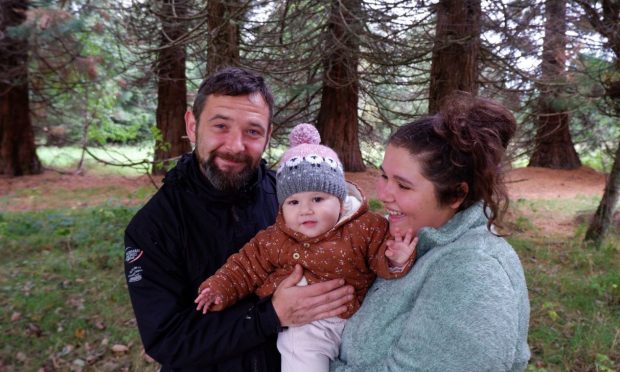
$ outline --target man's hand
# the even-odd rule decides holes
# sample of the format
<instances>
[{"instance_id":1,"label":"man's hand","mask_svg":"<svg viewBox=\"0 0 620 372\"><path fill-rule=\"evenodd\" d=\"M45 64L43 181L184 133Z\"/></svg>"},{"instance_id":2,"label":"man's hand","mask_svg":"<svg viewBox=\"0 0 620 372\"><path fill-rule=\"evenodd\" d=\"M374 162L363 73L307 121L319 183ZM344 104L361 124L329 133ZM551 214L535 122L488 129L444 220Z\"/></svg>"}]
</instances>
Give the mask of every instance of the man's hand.
<instances>
[{"instance_id":1,"label":"man's hand","mask_svg":"<svg viewBox=\"0 0 620 372\"><path fill-rule=\"evenodd\" d=\"M418 239L417 237L413 238L413 232L409 229L403 238L399 230L396 230L395 235L395 239L387 242L387 248L385 252L385 255L388 259L390 266L394 268L402 268L409 260L411 256L415 254Z\"/></svg>"},{"instance_id":2,"label":"man's hand","mask_svg":"<svg viewBox=\"0 0 620 372\"><path fill-rule=\"evenodd\" d=\"M272 303L282 326L293 326L305 324L317 320L336 316L346 311L346 304L353 299L354 290L352 286L346 285L343 279L336 279L326 282L314 284L306 286L296 286L303 276L303 268L298 264L291 275L281 282L272 297Z\"/></svg>"}]
</instances>

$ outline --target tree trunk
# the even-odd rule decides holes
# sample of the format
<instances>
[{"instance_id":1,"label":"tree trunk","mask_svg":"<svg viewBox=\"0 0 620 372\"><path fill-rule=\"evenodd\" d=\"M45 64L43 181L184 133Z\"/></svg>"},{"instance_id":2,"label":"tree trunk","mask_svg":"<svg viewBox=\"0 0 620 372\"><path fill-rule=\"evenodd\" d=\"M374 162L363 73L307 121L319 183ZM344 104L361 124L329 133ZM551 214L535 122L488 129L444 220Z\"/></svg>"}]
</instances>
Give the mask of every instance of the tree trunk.
<instances>
[{"instance_id":1,"label":"tree trunk","mask_svg":"<svg viewBox=\"0 0 620 372\"><path fill-rule=\"evenodd\" d=\"M239 25L241 21L243 12L243 7L239 0L209 0L207 7L207 25L209 38L207 42L207 72L210 74L216 71L221 67L226 66L235 66L239 64L240 60L239 46L240 36L240 29Z\"/></svg>"},{"instance_id":2,"label":"tree trunk","mask_svg":"<svg viewBox=\"0 0 620 372\"><path fill-rule=\"evenodd\" d=\"M477 96L478 88L478 83L481 22L481 5L480 0L441 0L437 5L437 18L435 43L432 55L432 59L429 94L429 114L433 114L439 111L443 99L455 91L465 91Z\"/></svg>"},{"instance_id":3,"label":"tree trunk","mask_svg":"<svg viewBox=\"0 0 620 372\"><path fill-rule=\"evenodd\" d=\"M320 108L317 120L317 126L324 144L332 148L339 156L345 170L356 172L365 170L361 152L358 134L358 115L357 111L359 91L359 79L357 70L359 61L359 43L357 38L361 31L360 15L361 11L361 0L332 0L331 11L327 32L326 48L328 49L323 61L324 71L322 93Z\"/></svg>"},{"instance_id":4,"label":"tree trunk","mask_svg":"<svg viewBox=\"0 0 620 372\"><path fill-rule=\"evenodd\" d=\"M22 40L9 37L6 28L20 25L26 19L27 1L10 0L1 2L0 15L0 174L11 176L18 176L41 173L42 169L41 164L36 154L33 128L30 116L28 77L28 43L26 39Z\"/></svg>"},{"instance_id":5,"label":"tree trunk","mask_svg":"<svg viewBox=\"0 0 620 372\"><path fill-rule=\"evenodd\" d=\"M545 4L546 8L545 34L543 44L543 53L541 67L542 74L539 86L540 96L538 105L537 132L535 138L535 147L528 166L533 166L557 169L574 169L580 167L581 163L572 141L569 124L570 120L567 107L569 105L563 93L565 89L566 79L565 63L566 59L566 0L547 0Z\"/></svg>"},{"instance_id":6,"label":"tree trunk","mask_svg":"<svg viewBox=\"0 0 620 372\"><path fill-rule=\"evenodd\" d=\"M185 137L185 127L184 116L187 106L187 94L185 68L185 47L177 40L185 33L186 28L182 20L178 18L186 13L185 3L175 0L164 0L161 19L162 25L161 46L157 62L158 90L156 120L159 135L156 139L153 174L164 174L171 164L170 160L191 150L189 142Z\"/></svg>"},{"instance_id":7,"label":"tree trunk","mask_svg":"<svg viewBox=\"0 0 620 372\"><path fill-rule=\"evenodd\" d=\"M620 189L620 140L616 152L613 166L605 187L604 195L589 226L585 236L585 240L593 242L598 248L607 233L612 222L614 213L618 200Z\"/></svg>"}]
</instances>

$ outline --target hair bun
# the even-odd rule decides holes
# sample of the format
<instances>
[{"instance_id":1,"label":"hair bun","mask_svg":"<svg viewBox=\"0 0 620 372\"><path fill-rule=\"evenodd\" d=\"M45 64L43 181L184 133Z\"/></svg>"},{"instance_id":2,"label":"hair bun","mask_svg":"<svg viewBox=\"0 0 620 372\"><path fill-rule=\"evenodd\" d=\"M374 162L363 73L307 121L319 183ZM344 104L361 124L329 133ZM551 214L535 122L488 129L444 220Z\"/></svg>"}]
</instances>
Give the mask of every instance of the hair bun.
<instances>
[{"instance_id":1,"label":"hair bun","mask_svg":"<svg viewBox=\"0 0 620 372\"><path fill-rule=\"evenodd\" d=\"M321 139L320 135L318 131L312 124L300 124L294 127L289 136L290 147L294 147L303 144L320 144Z\"/></svg>"}]
</instances>

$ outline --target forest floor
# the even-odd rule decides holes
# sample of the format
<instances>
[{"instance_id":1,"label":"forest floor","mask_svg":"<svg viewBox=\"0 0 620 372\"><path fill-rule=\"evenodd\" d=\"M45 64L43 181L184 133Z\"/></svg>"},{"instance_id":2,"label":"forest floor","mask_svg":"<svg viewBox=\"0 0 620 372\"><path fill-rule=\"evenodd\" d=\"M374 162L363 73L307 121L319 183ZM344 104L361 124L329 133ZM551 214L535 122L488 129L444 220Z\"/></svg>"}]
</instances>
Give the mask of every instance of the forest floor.
<instances>
[{"instance_id":1,"label":"forest floor","mask_svg":"<svg viewBox=\"0 0 620 372\"><path fill-rule=\"evenodd\" d=\"M129 304L124 275L120 275L122 255L122 233L137 207L145 203L153 194L160 179L153 181L148 177L101 176L91 172L81 176L47 170L42 175L0 179L0 255L4 259L0 269L0 346L0 370L9 372L27 370L158 371L158 365L143 351ZM619 250L620 212L616 212L615 231L600 250L585 249L582 242L585 225L599 203L605 186L606 175L586 167L570 171L535 168L518 168L510 171L507 178L511 204L506 221L508 238L520 257L526 274L531 305L529 344L532 351L531 371L597 370L602 371L620 370L620 356L617 345L620 335L620 323L617 316L620 302ZM375 186L380 171L370 169L363 173L348 173L347 178L360 186L366 193L368 199L376 199Z\"/></svg>"},{"instance_id":2,"label":"forest floor","mask_svg":"<svg viewBox=\"0 0 620 372\"><path fill-rule=\"evenodd\" d=\"M48 170L41 175L12 178L0 177L0 209L8 212L64 208L77 208L103 204L107 202L126 205L139 205L144 203L155 191L161 179L152 179L147 176L135 177L120 176L80 175L67 174ZM554 170L534 167L513 169L508 173L507 182L510 198L513 203L520 200L556 200L573 199L577 197L592 198L601 198L606 180L606 175L585 166L574 170ZM577 224L585 222L582 216L556 214L548 216L538 211L535 216L529 216L537 228L543 232L566 234L572 232ZM368 199L376 198L374 185L379 175L377 168L360 173L347 173L347 178L360 186L366 193ZM527 214L527 210L521 212Z\"/></svg>"}]
</instances>

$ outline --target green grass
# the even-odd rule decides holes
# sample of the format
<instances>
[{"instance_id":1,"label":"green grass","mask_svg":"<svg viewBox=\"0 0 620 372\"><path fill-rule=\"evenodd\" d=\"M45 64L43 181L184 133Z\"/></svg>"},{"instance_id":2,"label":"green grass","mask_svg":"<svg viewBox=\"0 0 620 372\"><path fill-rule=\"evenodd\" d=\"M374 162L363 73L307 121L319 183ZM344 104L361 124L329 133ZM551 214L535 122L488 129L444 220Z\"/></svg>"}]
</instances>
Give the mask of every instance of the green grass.
<instances>
[{"instance_id":1,"label":"green grass","mask_svg":"<svg viewBox=\"0 0 620 372\"><path fill-rule=\"evenodd\" d=\"M145 361L127 293L123 271L123 230L137 208L107 202L97 207L47 210L36 212L0 213L0 350L0 370L15 371L35 371L42 367L60 370L84 369L91 370L157 370L157 365ZM616 234L610 236L599 250L581 244L585 229L582 225L570 234L548 234L537 227L541 219L571 216L583 211L593 211L598 201L594 198L578 198L568 200L519 200L512 203L511 226L517 226L509 239L523 262L530 293L531 311L529 342L533 354L528 371L559 371L574 370L611 371L620 369L620 236ZM112 351L115 344L128 346L128 353ZM373 209L381 210L381 202L370 200ZM36 195L36 190L23 190L28 194Z\"/></svg>"},{"instance_id":2,"label":"green grass","mask_svg":"<svg viewBox=\"0 0 620 372\"><path fill-rule=\"evenodd\" d=\"M543 233L536 226L536 221L548 218L558 219L585 213L593 213L599 201L594 198L578 197L570 200L519 200L513 204L513 235L508 238L523 262L530 294L531 310L529 341L532 353L528 371L554 371L581 370L614 371L620 369L620 236L616 233L611 234L599 250L582 243L586 225L582 224L576 228L572 235Z\"/></svg>"},{"instance_id":3,"label":"green grass","mask_svg":"<svg viewBox=\"0 0 620 372\"><path fill-rule=\"evenodd\" d=\"M9 370L37 370L44 366L67 370L83 365L96 370L116 370L126 367L132 370L156 369L142 358L142 351L126 289L122 263L123 249L123 230L136 209L118 206L54 211L11 213L0 214L0 253L3 263L0 269L0 363ZM116 344L129 346L129 353L115 353L111 347Z\"/></svg>"},{"instance_id":4,"label":"green grass","mask_svg":"<svg viewBox=\"0 0 620 372\"><path fill-rule=\"evenodd\" d=\"M96 148L89 148L89 150L98 158L110 163L117 164L128 164L152 159L153 155L153 144L145 144L141 146L107 146L106 149ZM76 168L82 155L82 150L78 147L67 147L39 146L37 149L37 154L43 165L47 167L66 170ZM104 175L109 174L131 176L141 175L146 173L149 169L147 165L131 166L117 166L107 165L97 161L89 154L85 154L84 168L93 173Z\"/></svg>"}]
</instances>

